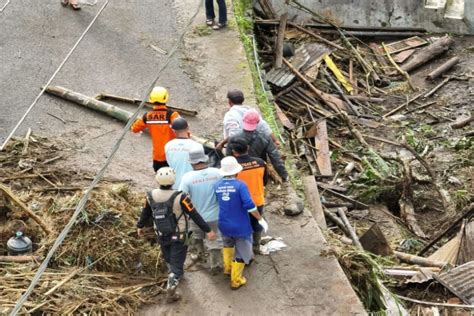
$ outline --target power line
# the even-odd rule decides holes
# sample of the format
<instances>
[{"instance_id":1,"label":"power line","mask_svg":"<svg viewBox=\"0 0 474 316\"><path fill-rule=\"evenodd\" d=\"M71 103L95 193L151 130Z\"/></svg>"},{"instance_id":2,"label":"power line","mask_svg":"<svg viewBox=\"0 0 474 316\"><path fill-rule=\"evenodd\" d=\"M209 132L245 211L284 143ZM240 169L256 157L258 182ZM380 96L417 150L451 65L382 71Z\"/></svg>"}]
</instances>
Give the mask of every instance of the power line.
<instances>
[{"instance_id":1,"label":"power line","mask_svg":"<svg viewBox=\"0 0 474 316\"><path fill-rule=\"evenodd\" d=\"M137 109L133 114L122 131L122 133L114 145L105 163L96 175L94 179L85 192L78 204L70 220L60 233L32 280L27 290L17 302L10 315L17 315L21 308L33 291L39 280L46 269L50 260L57 249L61 244L74 224L78 216L85 206L91 192L102 178L107 168L115 156L124 138L127 134L132 124L145 104L145 100L147 100L152 90L160 77L161 73L166 69L183 40L185 34L194 21L200 10L202 5L202 1L199 1L199 3L194 14L189 20L175 45L170 52L165 62L159 70L156 77L150 85L143 97L141 102Z\"/></svg>"},{"instance_id":2,"label":"power line","mask_svg":"<svg viewBox=\"0 0 474 316\"><path fill-rule=\"evenodd\" d=\"M1 152L12 137L34 107L47 88L70 57L79 44L88 32L97 19L108 4L110 0L106 0L101 8L97 13L93 19L85 30L76 42L67 55L45 85L44 85L42 89L33 102L28 108L24 114L7 137L4 142L0 148Z\"/></svg>"}]
</instances>

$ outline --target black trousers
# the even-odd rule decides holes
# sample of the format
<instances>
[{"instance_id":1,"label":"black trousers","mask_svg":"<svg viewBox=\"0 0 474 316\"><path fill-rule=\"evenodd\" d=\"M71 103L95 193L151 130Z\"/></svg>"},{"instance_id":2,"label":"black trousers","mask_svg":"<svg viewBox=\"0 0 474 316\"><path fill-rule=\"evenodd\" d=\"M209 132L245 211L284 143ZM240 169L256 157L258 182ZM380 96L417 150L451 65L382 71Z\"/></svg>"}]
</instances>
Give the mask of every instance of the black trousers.
<instances>
[{"instance_id":1,"label":"black trousers","mask_svg":"<svg viewBox=\"0 0 474 316\"><path fill-rule=\"evenodd\" d=\"M167 167L169 166L167 162L168 161L159 161L153 160L153 168L155 172L156 173L159 169L163 167Z\"/></svg>"},{"instance_id":2,"label":"black trousers","mask_svg":"<svg viewBox=\"0 0 474 316\"><path fill-rule=\"evenodd\" d=\"M223 24L223 25L227 24L227 11L226 4L225 0L217 0L217 2L219 9L219 23ZM214 0L206 0L205 3L206 15L207 19L215 19L214 4Z\"/></svg>"},{"instance_id":3,"label":"black trousers","mask_svg":"<svg viewBox=\"0 0 474 316\"><path fill-rule=\"evenodd\" d=\"M255 232L259 232L263 231L263 228L258 222L255 218L254 216L249 213L251 224L254 233ZM264 205L260 205L262 206L258 206L257 209L261 216L262 214L263 216L264 209Z\"/></svg>"},{"instance_id":4,"label":"black trousers","mask_svg":"<svg viewBox=\"0 0 474 316\"><path fill-rule=\"evenodd\" d=\"M170 266L171 272L175 274L178 279L181 278L184 273L184 264L187 254L188 247L185 243L185 240L180 240L175 236L169 235L167 236L160 236L158 240L160 244L162 253L166 263Z\"/></svg>"}]
</instances>

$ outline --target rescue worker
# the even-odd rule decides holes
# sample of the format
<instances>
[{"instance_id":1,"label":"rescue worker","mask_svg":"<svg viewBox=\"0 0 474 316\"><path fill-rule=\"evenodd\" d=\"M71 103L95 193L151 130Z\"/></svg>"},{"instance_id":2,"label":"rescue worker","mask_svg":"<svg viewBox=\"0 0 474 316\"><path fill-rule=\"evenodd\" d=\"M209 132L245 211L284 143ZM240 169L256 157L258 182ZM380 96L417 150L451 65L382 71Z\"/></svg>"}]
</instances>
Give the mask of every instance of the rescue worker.
<instances>
[{"instance_id":1,"label":"rescue worker","mask_svg":"<svg viewBox=\"0 0 474 316\"><path fill-rule=\"evenodd\" d=\"M187 173L183 176L179 190L189 194L193 202L196 209L213 231L217 233L217 238L214 240L205 239L205 232L196 225L191 222L192 240L192 245L196 254L193 259L196 261L204 258L205 248L209 251L210 271L213 275L217 274L222 268L222 239L218 227L218 205L216 197L214 193L214 186L222 177L217 169L208 166L208 157L205 153L203 147L196 147L189 152L189 162L194 170Z\"/></svg>"},{"instance_id":2,"label":"rescue worker","mask_svg":"<svg viewBox=\"0 0 474 316\"><path fill-rule=\"evenodd\" d=\"M172 188L176 190L179 188L181 180L184 174L192 170L193 169L189 161L189 153L192 149L197 147L203 150L203 146L189 137L189 129L187 121L183 117L178 117L172 122L171 127L177 137L165 144L165 150L166 160L170 167L174 169L176 173L176 181Z\"/></svg>"},{"instance_id":3,"label":"rescue worker","mask_svg":"<svg viewBox=\"0 0 474 316\"><path fill-rule=\"evenodd\" d=\"M248 153L248 141L244 138L237 138L233 140L232 147L232 153L234 157L236 157L238 163L242 166L243 170L237 174L237 179L238 179L246 183L253 201L255 204L260 215L263 215L265 200L264 186L266 185L268 178L266 164L262 159L250 156ZM260 245L263 228L258 223L254 216L250 216L251 223L253 231L253 250L254 254L260 254Z\"/></svg>"},{"instance_id":4,"label":"rescue worker","mask_svg":"<svg viewBox=\"0 0 474 316\"><path fill-rule=\"evenodd\" d=\"M252 247L252 228L249 216L254 216L265 232L268 230L268 224L258 212L256 207L252 200L246 184L242 181L236 179L236 175L242 171L242 167L237 161L235 157L230 156L222 159L219 171L224 178L215 184L215 192L219 206L219 214L218 225L222 235L224 246L223 250L224 270L224 274L230 274L231 278L230 285L232 289L237 289L246 284L247 280L242 274L246 264L249 264L253 256Z\"/></svg>"},{"instance_id":5,"label":"rescue worker","mask_svg":"<svg viewBox=\"0 0 474 316\"><path fill-rule=\"evenodd\" d=\"M131 131L135 133L141 132L146 128L147 128L152 139L153 147L153 168L155 172L162 167L168 166L166 159L164 148L167 142L175 138L175 135L170 125L175 119L179 117L179 113L171 110L167 108L166 104L169 98L168 90L163 87L155 87L150 94L149 102L153 104L153 109L144 114L143 116L135 121L131 127Z\"/></svg>"},{"instance_id":6,"label":"rescue worker","mask_svg":"<svg viewBox=\"0 0 474 316\"><path fill-rule=\"evenodd\" d=\"M227 148L227 153L229 156L232 152L232 143L234 139L243 137L248 141L249 147L249 155L252 157L257 157L266 161L267 155L275 169L284 182L282 186L282 195L285 195L286 202L283 209L285 215L294 216L301 214L304 208L304 202L298 195L289 182L289 176L276 146L270 137L257 131L257 126L261 119L260 114L254 110L249 110L244 114L243 121L243 131L240 133L230 138Z\"/></svg>"},{"instance_id":7,"label":"rescue worker","mask_svg":"<svg viewBox=\"0 0 474 316\"><path fill-rule=\"evenodd\" d=\"M214 239L216 235L197 212L193 205L189 195L172 189L175 179L175 173L173 169L169 167L164 167L159 169L156 175L156 180L160 187L148 192L145 205L141 212L137 225L137 232L140 237L144 236L143 228L149 217L153 219L158 236L158 240L165 261L169 267L169 271L167 287L167 302L172 302L177 300L181 297L176 291L178 284L184 273L184 263L186 258L190 234L188 222L190 217L206 234L209 239Z\"/></svg>"},{"instance_id":8,"label":"rescue worker","mask_svg":"<svg viewBox=\"0 0 474 316\"><path fill-rule=\"evenodd\" d=\"M223 141L222 141L216 145L216 149L221 150L231 137L239 133L243 130L243 117L244 113L253 108L243 104L245 99L242 91L235 89L233 90L229 90L227 94L228 102L230 108L228 112L224 115L223 125L224 125ZM276 145L279 146L280 144L279 142L272 132L271 128L266 121L262 120L260 121L257 127L258 131L272 138Z\"/></svg>"},{"instance_id":9,"label":"rescue worker","mask_svg":"<svg viewBox=\"0 0 474 316\"><path fill-rule=\"evenodd\" d=\"M284 182L288 182L289 176L278 150L273 140L269 136L258 131L257 127L262 118L256 110L253 109L246 111L243 117L243 131L233 136L229 139L229 143L226 150L227 155L232 155L232 143L234 139L243 138L247 140L249 147L248 154L252 157L262 158L265 162L268 157L277 172Z\"/></svg>"}]
</instances>

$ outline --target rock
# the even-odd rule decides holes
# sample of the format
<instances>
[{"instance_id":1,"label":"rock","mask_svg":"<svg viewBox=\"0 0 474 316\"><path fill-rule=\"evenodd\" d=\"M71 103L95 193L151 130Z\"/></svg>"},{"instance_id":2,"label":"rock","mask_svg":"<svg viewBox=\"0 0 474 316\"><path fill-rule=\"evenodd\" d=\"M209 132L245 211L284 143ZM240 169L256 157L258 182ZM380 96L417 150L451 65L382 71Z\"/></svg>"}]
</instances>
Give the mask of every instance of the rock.
<instances>
[{"instance_id":1,"label":"rock","mask_svg":"<svg viewBox=\"0 0 474 316\"><path fill-rule=\"evenodd\" d=\"M288 186L287 191L288 191L286 199L287 202L284 206L284 214L288 216L296 216L302 213L304 209L304 203L303 201L297 194L291 186Z\"/></svg>"}]
</instances>

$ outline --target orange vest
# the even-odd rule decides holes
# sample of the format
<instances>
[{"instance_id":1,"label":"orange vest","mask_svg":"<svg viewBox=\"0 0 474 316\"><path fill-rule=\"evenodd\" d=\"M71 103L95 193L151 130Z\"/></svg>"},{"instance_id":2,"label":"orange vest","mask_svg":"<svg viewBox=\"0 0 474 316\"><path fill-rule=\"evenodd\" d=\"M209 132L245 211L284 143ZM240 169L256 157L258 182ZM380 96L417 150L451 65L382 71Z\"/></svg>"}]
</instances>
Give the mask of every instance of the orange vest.
<instances>
[{"instance_id":1,"label":"orange vest","mask_svg":"<svg viewBox=\"0 0 474 316\"><path fill-rule=\"evenodd\" d=\"M132 132L137 133L147 128L152 139L153 147L153 160L158 161L166 161L166 158L164 148L167 142L177 137L171 128L171 124L179 115L179 113L170 110L164 105L153 106L153 110L149 111L143 115L143 117L136 120L131 128Z\"/></svg>"},{"instance_id":2,"label":"orange vest","mask_svg":"<svg viewBox=\"0 0 474 316\"><path fill-rule=\"evenodd\" d=\"M264 186L266 174L266 164L263 160L259 158L251 157L247 155L236 157L236 158L239 163L244 169L237 175L237 179L241 180L246 183L253 201L257 207L265 204Z\"/></svg>"}]
</instances>

